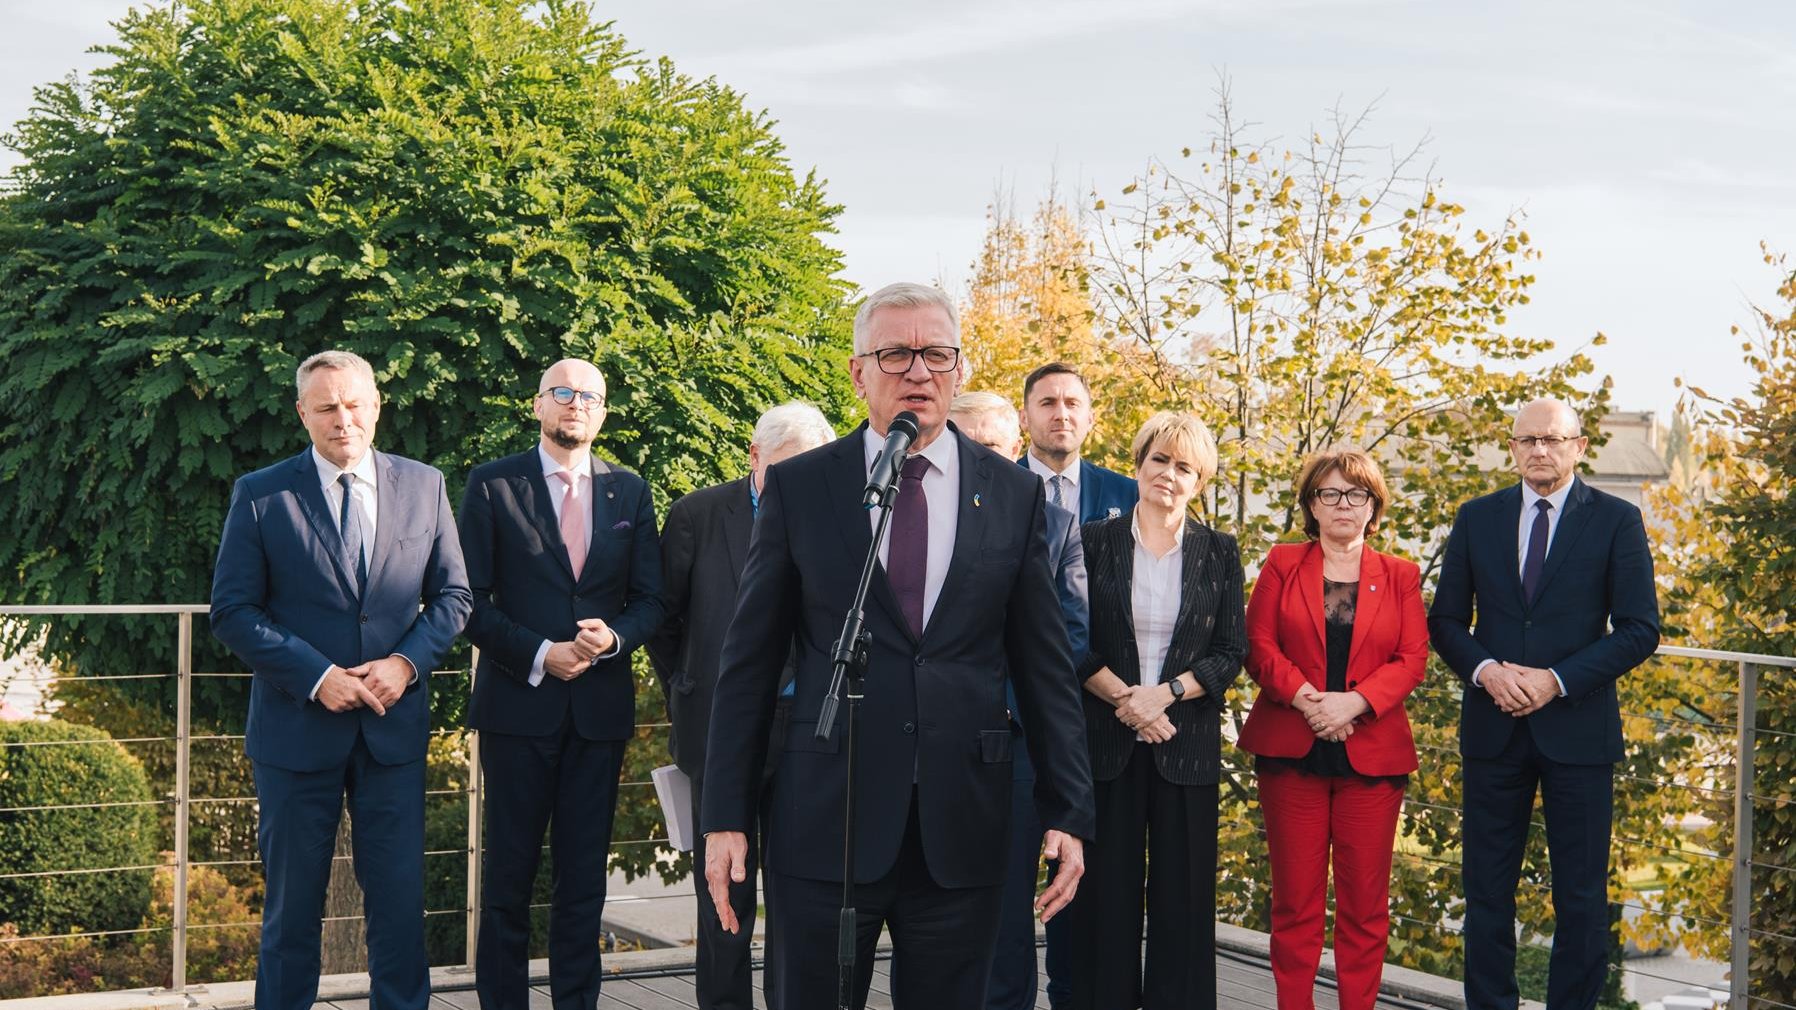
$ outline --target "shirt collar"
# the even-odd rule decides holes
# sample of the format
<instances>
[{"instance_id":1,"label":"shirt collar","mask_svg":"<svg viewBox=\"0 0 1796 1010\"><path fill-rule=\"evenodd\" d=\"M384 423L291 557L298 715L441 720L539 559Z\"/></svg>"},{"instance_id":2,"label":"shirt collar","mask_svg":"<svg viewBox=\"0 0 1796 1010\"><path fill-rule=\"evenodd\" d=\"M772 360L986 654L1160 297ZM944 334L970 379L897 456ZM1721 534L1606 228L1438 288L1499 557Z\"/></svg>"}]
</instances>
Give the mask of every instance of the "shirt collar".
<instances>
[{"instance_id":1,"label":"shirt collar","mask_svg":"<svg viewBox=\"0 0 1796 1010\"><path fill-rule=\"evenodd\" d=\"M366 451L359 462L352 468L346 471L325 459L314 446L311 451L322 487L327 489L336 483L341 474L349 472L358 480L372 487L377 486L373 449Z\"/></svg>"},{"instance_id":2,"label":"shirt collar","mask_svg":"<svg viewBox=\"0 0 1796 1010\"><path fill-rule=\"evenodd\" d=\"M939 473L948 474L955 472L953 467L957 460L958 449L953 430L945 427L939 436L925 448L911 454L921 456L929 461ZM869 425L863 430L866 467L870 470L885 444L885 436L877 435Z\"/></svg>"},{"instance_id":3,"label":"shirt collar","mask_svg":"<svg viewBox=\"0 0 1796 1010\"><path fill-rule=\"evenodd\" d=\"M1566 501L1575 482L1575 478L1549 496L1538 495L1527 483L1523 482L1521 486L1523 494L1523 511L1524 515L1536 508L1535 502L1544 499L1551 503L1553 515L1563 515Z\"/></svg>"},{"instance_id":4,"label":"shirt collar","mask_svg":"<svg viewBox=\"0 0 1796 1010\"><path fill-rule=\"evenodd\" d=\"M1027 466L1041 477L1045 482L1055 476L1060 476L1065 484L1077 489L1079 482L1081 460L1076 456L1063 472L1056 472L1031 451L1025 454Z\"/></svg>"},{"instance_id":5,"label":"shirt collar","mask_svg":"<svg viewBox=\"0 0 1796 1010\"><path fill-rule=\"evenodd\" d=\"M545 481L566 469L549 455L539 442L537 449ZM578 477L590 478L592 471L592 459L590 453L582 453L571 471Z\"/></svg>"},{"instance_id":6,"label":"shirt collar","mask_svg":"<svg viewBox=\"0 0 1796 1010\"><path fill-rule=\"evenodd\" d=\"M1131 533L1137 547L1152 553L1142 542L1142 537L1137 511L1131 509ZM1182 519L1174 532L1174 544L1168 554L1176 553L1182 549L1182 543L1186 530L1186 524Z\"/></svg>"}]
</instances>

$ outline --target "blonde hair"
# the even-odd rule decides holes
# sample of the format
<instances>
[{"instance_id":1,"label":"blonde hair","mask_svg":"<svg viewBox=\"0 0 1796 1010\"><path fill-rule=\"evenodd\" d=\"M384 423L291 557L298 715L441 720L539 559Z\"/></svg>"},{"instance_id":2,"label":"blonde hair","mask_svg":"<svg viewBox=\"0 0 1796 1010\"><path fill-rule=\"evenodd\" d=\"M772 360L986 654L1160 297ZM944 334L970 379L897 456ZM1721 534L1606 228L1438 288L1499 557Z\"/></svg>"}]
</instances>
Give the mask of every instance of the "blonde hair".
<instances>
[{"instance_id":1,"label":"blonde hair","mask_svg":"<svg viewBox=\"0 0 1796 1010\"><path fill-rule=\"evenodd\" d=\"M1218 453L1215 441L1207 426L1194 413L1186 412L1162 411L1149 418L1141 427L1133 440L1131 453L1138 470L1155 443L1164 442L1169 452L1190 458L1197 467L1200 490L1216 474L1218 467Z\"/></svg>"},{"instance_id":2,"label":"blonde hair","mask_svg":"<svg viewBox=\"0 0 1796 1010\"><path fill-rule=\"evenodd\" d=\"M1309 538L1316 539L1320 536L1320 524L1311 511L1314 493L1320 484L1329 474L1338 472L1346 482L1370 492L1372 496L1372 514L1363 533L1368 536L1377 531L1389 500L1388 488L1379 467L1369 454L1357 449L1344 447L1313 453L1305 462L1297 481L1297 495L1304 519L1304 531Z\"/></svg>"}]
</instances>

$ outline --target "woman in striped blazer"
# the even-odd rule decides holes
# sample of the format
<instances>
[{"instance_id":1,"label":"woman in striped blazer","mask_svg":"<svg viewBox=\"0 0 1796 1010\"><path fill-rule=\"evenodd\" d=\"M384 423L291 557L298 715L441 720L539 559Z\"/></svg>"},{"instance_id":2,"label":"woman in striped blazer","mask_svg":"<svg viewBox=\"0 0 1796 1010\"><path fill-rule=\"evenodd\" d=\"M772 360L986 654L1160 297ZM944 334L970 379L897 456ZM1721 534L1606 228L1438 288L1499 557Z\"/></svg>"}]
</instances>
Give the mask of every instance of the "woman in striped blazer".
<instances>
[{"instance_id":1,"label":"woman in striped blazer","mask_svg":"<svg viewBox=\"0 0 1796 1010\"><path fill-rule=\"evenodd\" d=\"M1130 513L1083 526L1090 595L1090 651L1080 668L1098 818L1098 838L1087 848L1087 868L1071 911L1073 1006L1087 1009L1211 1010L1216 1004L1214 937L1216 846L1221 717L1228 687L1239 674L1246 651L1242 570L1235 540L1190 518L1187 506L1217 470L1216 444L1204 424L1190 413L1162 412L1143 425L1132 446L1141 500ZM1145 978L1141 959L1144 891L1148 926Z\"/></svg>"}]
</instances>

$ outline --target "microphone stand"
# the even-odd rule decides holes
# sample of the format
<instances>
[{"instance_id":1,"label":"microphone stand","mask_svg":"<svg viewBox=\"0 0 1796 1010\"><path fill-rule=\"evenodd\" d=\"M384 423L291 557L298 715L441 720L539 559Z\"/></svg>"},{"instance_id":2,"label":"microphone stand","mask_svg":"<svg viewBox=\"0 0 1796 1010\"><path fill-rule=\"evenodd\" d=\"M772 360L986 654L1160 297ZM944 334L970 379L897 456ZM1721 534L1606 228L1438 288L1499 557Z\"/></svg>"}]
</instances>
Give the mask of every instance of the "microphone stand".
<instances>
[{"instance_id":1,"label":"microphone stand","mask_svg":"<svg viewBox=\"0 0 1796 1010\"><path fill-rule=\"evenodd\" d=\"M863 503L866 508L878 508L876 527L842 631L834 644L832 658L833 674L829 690L823 702L814 738L829 741L845 689L848 705L845 722L846 780L843 863L843 891L838 923L838 1010L852 1010L855 993L857 918L853 897L854 878L856 731L872 634L865 628L865 603L881 545L886 536L893 504L899 492L900 469L893 466L891 482L883 488L867 488Z\"/></svg>"}]
</instances>

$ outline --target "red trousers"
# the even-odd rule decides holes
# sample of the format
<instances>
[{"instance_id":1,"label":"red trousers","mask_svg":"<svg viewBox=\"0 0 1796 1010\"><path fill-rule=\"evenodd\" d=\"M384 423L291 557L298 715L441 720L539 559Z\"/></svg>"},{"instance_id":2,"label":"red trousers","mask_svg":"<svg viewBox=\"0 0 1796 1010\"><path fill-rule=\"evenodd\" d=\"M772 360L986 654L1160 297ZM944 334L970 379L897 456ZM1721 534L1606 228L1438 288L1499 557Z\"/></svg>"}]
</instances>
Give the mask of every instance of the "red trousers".
<instances>
[{"instance_id":1,"label":"red trousers","mask_svg":"<svg viewBox=\"0 0 1796 1010\"><path fill-rule=\"evenodd\" d=\"M1335 945L1340 1010L1372 1010L1378 995L1389 930L1388 899L1395 833L1405 789L1398 782L1314 775L1292 768L1262 768L1257 777L1266 831L1272 880L1270 954L1279 1010L1314 1010L1314 982L1323 946L1330 859L1332 855L1336 904Z\"/></svg>"}]
</instances>

